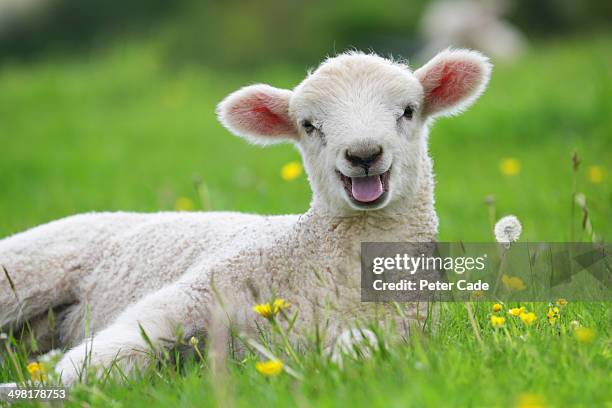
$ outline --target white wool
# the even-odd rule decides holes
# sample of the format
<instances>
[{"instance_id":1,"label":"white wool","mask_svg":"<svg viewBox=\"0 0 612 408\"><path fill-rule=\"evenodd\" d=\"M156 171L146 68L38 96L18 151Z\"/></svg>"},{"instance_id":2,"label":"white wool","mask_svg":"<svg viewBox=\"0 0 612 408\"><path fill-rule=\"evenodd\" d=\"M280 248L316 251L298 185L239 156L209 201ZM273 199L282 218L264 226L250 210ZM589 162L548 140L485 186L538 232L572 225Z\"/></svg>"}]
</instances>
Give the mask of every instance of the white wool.
<instances>
[{"instance_id":1,"label":"white wool","mask_svg":"<svg viewBox=\"0 0 612 408\"><path fill-rule=\"evenodd\" d=\"M17 298L4 278L0 275L0 328L30 319L39 331L38 336L48 340L50 334L45 324L48 309L56 310L60 344L73 347L56 367L66 385L75 381L89 349L93 365L108 367L116 357L127 367L145 364L146 344L140 333L140 326L157 346L174 337L178 325L182 327L187 338L209 330L211 311L222 306L234 325L247 333L254 328L253 304L269 301L273 294L288 300L300 313L295 332L311 330L316 323L329 324L329 339L335 339L358 319L365 319L375 306L360 302L360 243L367 241L435 241L439 224L434 207L432 163L426 147L431 114L421 110L428 96L424 81L431 87L460 86L449 90L452 100L435 99L446 110L465 107L482 90L490 72L486 59L475 52L447 52L437 58L440 63L460 58L480 76L471 87L426 76L418 78L405 65L371 55L350 52L327 60L291 92L257 84L237 91L219 105L219 118L230 130L258 143L293 140L302 154L313 193L311 208L303 215L268 216L223 212L199 213L93 213L70 217L0 240L0 260L13 280ZM346 150L363 152L380 148L381 156L370 166L368 175L389 174L386 194L367 208L351 200L339 175L361 177L366 170L347 161ZM85 309L89 308L91 339L85 339ZM315 130L307 133L305 121L310 121ZM409 105L415 114L402 116Z\"/></svg>"}]
</instances>

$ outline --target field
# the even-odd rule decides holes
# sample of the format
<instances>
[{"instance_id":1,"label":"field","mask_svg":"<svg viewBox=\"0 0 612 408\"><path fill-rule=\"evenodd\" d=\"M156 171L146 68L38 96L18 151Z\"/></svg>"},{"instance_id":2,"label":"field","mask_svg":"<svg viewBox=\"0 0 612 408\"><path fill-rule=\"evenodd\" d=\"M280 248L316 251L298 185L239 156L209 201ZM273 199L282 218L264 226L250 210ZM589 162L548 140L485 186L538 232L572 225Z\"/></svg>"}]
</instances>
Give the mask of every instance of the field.
<instances>
[{"instance_id":1,"label":"field","mask_svg":"<svg viewBox=\"0 0 612 408\"><path fill-rule=\"evenodd\" d=\"M73 213L106 210L146 211L190 209L232 210L272 214L300 212L307 208L310 196L305 176L287 182L281 176L282 165L300 158L290 145L260 149L233 137L219 125L214 116L215 104L226 94L247 83L264 82L281 87L292 87L305 75L306 67L276 64L247 71L219 72L199 66L175 68L158 60L153 49L136 44L125 44L88 57L55 57L30 65L8 64L0 68L0 237ZM508 304L497 314L507 316L504 328L493 329L488 319L491 303L473 304L476 328L470 324L465 304L443 304L438 329L376 354L371 359L346 362L342 370L313 349L298 352L298 362L290 360L278 344L269 347L299 374L297 379L286 372L267 378L255 371L256 357L226 363L228 371L192 359L178 369L165 364L123 384L101 380L77 387L68 406L249 406L256 402L263 406L525 406L612 406L612 347L609 303L569 303L553 325L546 320L547 303L523 304L539 318L530 326L507 314ZM603 36L565 39L535 45L525 57L509 65L496 66L488 91L473 108L460 117L440 120L431 132L431 154L435 161L437 209L440 217L440 240L493 241L491 219L514 213L523 223L522 241L590 241L594 236L582 226L585 210L596 239L609 240L612 233L612 57L609 52L612 36ZM0 382L16 379L16 365L25 368L25 354L18 351L15 365L4 350L0 356ZM572 205L574 191L585 195L587 206ZM581 162L576 171L571 163L574 151Z\"/></svg>"}]
</instances>

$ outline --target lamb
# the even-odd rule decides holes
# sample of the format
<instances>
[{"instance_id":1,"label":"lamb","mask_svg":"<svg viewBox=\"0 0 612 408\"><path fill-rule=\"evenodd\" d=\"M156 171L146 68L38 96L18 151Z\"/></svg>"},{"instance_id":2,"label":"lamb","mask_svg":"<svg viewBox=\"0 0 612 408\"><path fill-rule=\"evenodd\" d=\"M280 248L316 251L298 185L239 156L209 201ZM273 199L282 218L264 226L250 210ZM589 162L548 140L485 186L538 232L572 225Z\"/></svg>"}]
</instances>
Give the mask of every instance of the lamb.
<instances>
[{"instance_id":1,"label":"lamb","mask_svg":"<svg viewBox=\"0 0 612 408\"><path fill-rule=\"evenodd\" d=\"M66 385L77 381L85 360L98 367L109 367L115 360L128 368L146 364L144 330L156 347L175 335L179 326L186 337L211 330L213 310L221 305L231 324L246 332L254 329L253 304L268 301L274 295L288 299L301 313L295 331L302 334L324 319L329 322L330 339L338 338L342 348L357 319L367 316L373 306L360 302L360 243L364 241L436 241L438 221L434 206L432 162L427 151L428 129L434 118L455 114L467 108L484 91L492 68L485 56L470 50L445 50L413 73L406 64L371 54L349 52L327 59L292 91L261 84L244 87L221 101L217 111L221 123L233 133L260 145L291 141L300 151L313 193L310 209L302 215L265 216L226 212L133 214L129 213L93 213L73 216L0 240L0 262L13 282L0 284L0 327L17 326L30 319L44 348L51 333L45 317L49 309L55 310L59 345L70 348L56 368ZM85 338L86 308L93 337Z\"/></svg>"}]
</instances>

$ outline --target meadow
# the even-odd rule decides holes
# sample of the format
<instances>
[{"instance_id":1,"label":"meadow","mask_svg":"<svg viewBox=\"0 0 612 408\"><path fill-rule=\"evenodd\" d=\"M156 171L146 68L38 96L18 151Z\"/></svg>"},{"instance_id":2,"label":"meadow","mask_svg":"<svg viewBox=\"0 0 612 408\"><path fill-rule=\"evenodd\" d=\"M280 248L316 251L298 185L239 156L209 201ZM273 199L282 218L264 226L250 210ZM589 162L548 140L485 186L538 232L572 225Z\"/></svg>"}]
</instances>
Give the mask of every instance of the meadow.
<instances>
[{"instance_id":1,"label":"meadow","mask_svg":"<svg viewBox=\"0 0 612 408\"><path fill-rule=\"evenodd\" d=\"M0 237L64 216L87 211L231 210L273 214L303 212L308 206L310 194L305 176L297 171L283 177L282 167L300 159L296 150L289 145L260 149L232 136L215 120L214 107L223 96L247 83L264 82L280 87L292 87L302 79L307 67L276 63L246 71L222 71L200 66L171 66L157 57L154 47L127 42L88 56L53 56L29 65L16 63L0 65ZM209 358L170 365L171 356L128 381L99 379L77 387L66 406L250 406L255 403L265 406L515 406L612 406L612 347L609 303L575 303L569 300L552 323L547 316L549 304L502 305L502 310L493 312L491 303L474 303L471 323L465 304L442 304L436 330L420 330L406 342L377 351L368 359L347 359L342 368L328 360L314 341L292 358L282 343L270 339L268 349L290 369L267 377L256 370L257 355L216 364ZM492 242L492 220L514 213L523 223L522 241L608 241L612 232L612 76L611 35L551 40L536 44L524 57L512 63L496 65L487 93L465 115L436 122L430 137L436 175L436 195L441 241ZM1 339L0 382L17 379L19 370L27 378L25 340ZM507 311L520 305L538 316L531 324ZM494 328L490 316L504 316L505 321Z\"/></svg>"}]
</instances>

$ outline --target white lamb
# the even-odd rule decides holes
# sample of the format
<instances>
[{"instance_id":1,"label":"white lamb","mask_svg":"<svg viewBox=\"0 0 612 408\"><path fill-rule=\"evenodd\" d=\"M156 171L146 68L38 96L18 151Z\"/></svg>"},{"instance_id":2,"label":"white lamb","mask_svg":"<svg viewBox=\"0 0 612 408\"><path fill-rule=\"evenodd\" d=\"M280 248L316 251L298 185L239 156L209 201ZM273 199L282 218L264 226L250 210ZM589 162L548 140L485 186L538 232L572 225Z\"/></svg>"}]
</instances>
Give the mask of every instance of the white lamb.
<instances>
[{"instance_id":1,"label":"white lamb","mask_svg":"<svg viewBox=\"0 0 612 408\"><path fill-rule=\"evenodd\" d=\"M360 302L360 242L365 241L435 241L438 221L434 207L432 163L427 151L428 128L434 117L458 113L470 105L484 90L492 69L486 57L474 51L446 49L414 73L403 63L357 52L346 53L327 60L292 91L259 84L248 86L229 95L218 107L219 120L231 131L254 143L265 144L290 141L300 150L313 192L310 209L303 215L265 216L225 212L136 214L128 213L96 213L79 215L46 224L0 241L0 261L12 279L17 297L6 278L0 275L0 328L30 320L42 342L50 333L46 316L49 308L56 312L58 343L71 348L56 367L66 385L76 381L89 351L92 365L107 368L116 359L128 367L146 364L147 345L141 334L140 325L156 347L175 337L179 325L187 337L210 330L211 311L221 303L232 324L247 332L254 328L253 304L268 301L274 294L290 301L300 312L297 331L303 333L325 318L331 333L328 339L341 338L358 318L364 318L373 307ZM86 308L93 337L85 340Z\"/></svg>"}]
</instances>

